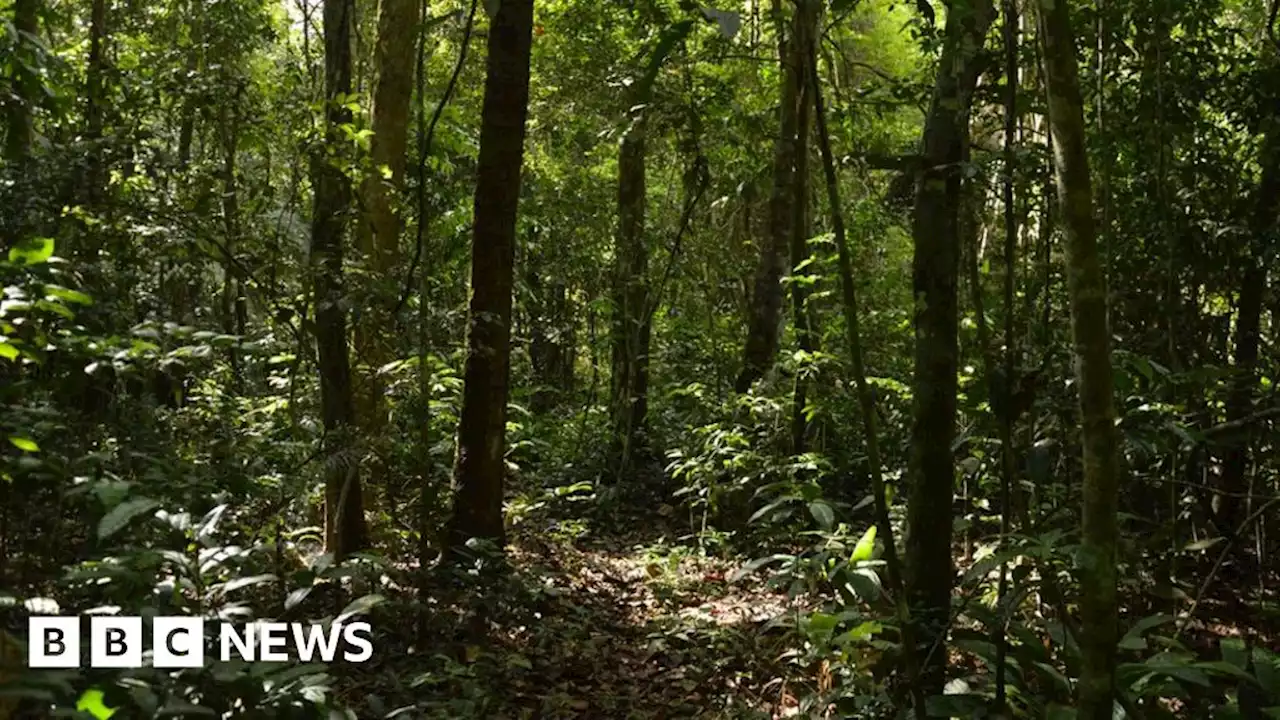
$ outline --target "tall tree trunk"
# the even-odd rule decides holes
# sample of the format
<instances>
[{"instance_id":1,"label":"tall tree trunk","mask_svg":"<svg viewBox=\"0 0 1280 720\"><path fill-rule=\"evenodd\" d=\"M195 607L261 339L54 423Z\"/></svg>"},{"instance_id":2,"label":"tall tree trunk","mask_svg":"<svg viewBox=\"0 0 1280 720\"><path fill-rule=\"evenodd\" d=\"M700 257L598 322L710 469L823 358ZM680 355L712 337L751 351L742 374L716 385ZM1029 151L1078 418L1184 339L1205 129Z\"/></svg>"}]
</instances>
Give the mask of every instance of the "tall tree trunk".
<instances>
[{"instance_id":1,"label":"tall tree trunk","mask_svg":"<svg viewBox=\"0 0 1280 720\"><path fill-rule=\"evenodd\" d=\"M364 181L362 188L364 216L359 225L357 246L372 277L371 295L365 306L365 316L355 329L356 354L359 366L365 370L358 397L360 418L370 438L384 438L388 420L383 385L377 371L393 358L392 340L395 336L390 315L397 300L394 293L400 289L394 281L403 222L397 205L405 180L410 103L413 92L414 56L421 4L420 0L382 0L379 4L371 122L373 133L369 152L373 171Z\"/></svg>"},{"instance_id":2,"label":"tall tree trunk","mask_svg":"<svg viewBox=\"0 0 1280 720\"><path fill-rule=\"evenodd\" d=\"M793 207L796 195L793 187L798 138L799 88L803 81L800 72L803 65L797 50L801 43L789 42L783 35L781 1L773 4L778 26L778 51L782 77L778 135L775 141L773 187L769 202L769 235L763 240L760 261L755 277L751 299L752 305L745 344L743 366L735 382L735 390L744 392L770 368L777 353L783 296L781 282L784 260L794 228ZM791 33L793 39L803 35L801 24L809 14L796 11L793 16Z\"/></svg>"},{"instance_id":3,"label":"tall tree trunk","mask_svg":"<svg viewBox=\"0 0 1280 720\"><path fill-rule=\"evenodd\" d=\"M191 158L191 148L195 131L195 127L199 98L194 87L188 86L184 88L184 97L180 111L178 145L178 171L183 174L187 171ZM189 31L191 46L187 53L185 70L188 83L194 83L202 64L205 27L204 18L204 2L200 0L191 0L186 11L190 14Z\"/></svg>"},{"instance_id":4,"label":"tall tree trunk","mask_svg":"<svg viewBox=\"0 0 1280 720\"><path fill-rule=\"evenodd\" d=\"M347 217L351 203L351 183L343 168L321 151L313 160L314 196L311 255L316 309L316 334L326 455L325 528L326 550L339 559L365 546L366 533L358 463L353 449L354 411L347 342L346 316L343 307L343 248ZM351 121L351 113L339 99L351 90L351 6L354 0L324 0L325 83L325 143L335 150L345 145L338 127Z\"/></svg>"},{"instance_id":5,"label":"tall tree trunk","mask_svg":"<svg viewBox=\"0 0 1280 720\"><path fill-rule=\"evenodd\" d=\"M809 213L808 146L811 85L807 80L817 18L819 5L811 0L796 0L797 32L792 39L794 50L791 57L800 64L795 70L798 74L796 133L793 186L794 197L792 206L793 220L790 242L790 260L793 274L809 271L800 269L810 257L808 242L810 231ZM793 321L800 349L810 356L817 349L807 302L809 290L802 282L793 282L791 286ZM803 453L806 448L807 421L806 416L807 395L804 375L802 369L796 375L793 393L792 426L792 449L795 454Z\"/></svg>"},{"instance_id":6,"label":"tall tree trunk","mask_svg":"<svg viewBox=\"0 0 1280 720\"><path fill-rule=\"evenodd\" d=\"M83 192L84 201L92 209L98 205L103 191L101 144L103 128L105 73L105 45L108 32L107 25L107 0L92 0L90 24L90 43L87 64L84 119L85 139L88 144ZM92 255L96 253L97 246L96 242L90 247Z\"/></svg>"},{"instance_id":7,"label":"tall tree trunk","mask_svg":"<svg viewBox=\"0 0 1280 720\"><path fill-rule=\"evenodd\" d=\"M1228 421L1238 421L1250 414L1258 381L1256 371L1261 333L1261 316L1267 276L1266 258L1280 211L1280 97L1270 96L1260 160L1263 172L1255 197L1255 204L1250 221L1250 243L1244 262L1244 273L1239 294L1234 343L1234 371L1226 411ZM1248 440L1242 439L1229 447L1225 454L1219 494L1214 497L1215 514L1219 528L1224 533L1234 533L1240 521L1241 495L1247 494L1246 472L1249 456ZM1280 74L1280 60L1273 56L1267 60L1272 64L1270 71L1273 78Z\"/></svg>"},{"instance_id":8,"label":"tall tree trunk","mask_svg":"<svg viewBox=\"0 0 1280 720\"><path fill-rule=\"evenodd\" d=\"M223 134L222 203L225 236L224 281L222 304L224 331L229 334L243 335L247 314L240 269L236 262L240 236L239 199L236 177L236 163L239 141L239 117L235 108L242 96L237 90L235 103L223 104L221 128ZM228 348L228 359L231 370L233 389L238 393L241 389L243 380L238 348L234 344Z\"/></svg>"},{"instance_id":9,"label":"tall tree trunk","mask_svg":"<svg viewBox=\"0 0 1280 720\"><path fill-rule=\"evenodd\" d=\"M648 354L650 333L648 263L648 251L644 231L646 204L646 119L641 115L635 119L620 144L618 168L618 206L619 220L615 250L613 319L612 334L612 389L613 477L620 481L630 467L644 435L647 412Z\"/></svg>"},{"instance_id":10,"label":"tall tree trunk","mask_svg":"<svg viewBox=\"0 0 1280 720\"><path fill-rule=\"evenodd\" d=\"M25 164L30 154L34 134L33 109L39 93L39 78L19 63L14 63L14 75L11 80L13 92L7 107L8 113L8 127L6 139L6 159L14 166L19 168ZM13 27L19 34L18 43L34 47L38 41L39 25L39 0L15 0L13 7ZM27 54L20 49L19 54Z\"/></svg>"},{"instance_id":11,"label":"tall tree trunk","mask_svg":"<svg viewBox=\"0 0 1280 720\"><path fill-rule=\"evenodd\" d=\"M502 545L505 541L502 507L504 482L505 428L510 358L510 330L516 224L528 106L534 0L500 0L490 26L474 213L468 343L455 473L456 494L448 531L449 548L461 555L469 538L488 538Z\"/></svg>"},{"instance_id":12,"label":"tall tree trunk","mask_svg":"<svg viewBox=\"0 0 1280 720\"><path fill-rule=\"evenodd\" d=\"M1015 203L1015 155L1014 144L1018 127L1017 100L1018 76L1018 17L1016 0L1003 0L1002 38L1005 52L1004 145L1002 196L1004 220L1004 350L1005 412L1000 419L1001 459L1001 536L1007 538L1011 529L1010 516L1013 511L1016 464L1014 442L1014 425L1017 420L1014 400L1015 380L1018 363L1015 334L1015 276L1018 227ZM1009 577L1007 563L1002 563L998 585L998 619L994 634L996 649L996 687L994 704L996 713L1004 713L1006 708L1007 645L1005 619Z\"/></svg>"},{"instance_id":13,"label":"tall tree trunk","mask_svg":"<svg viewBox=\"0 0 1280 720\"><path fill-rule=\"evenodd\" d=\"M4 155L10 167L10 176L14 184L14 205L9 210L12 216L8 228L15 236L15 240L25 240L33 231L33 206L37 193L30 180L30 164L34 130L33 110L40 96L40 79L27 63L11 62L12 71L10 81L12 90L6 106L7 124ZM20 57L32 58L39 43L39 0L15 0L13 8L13 25L18 34L14 52Z\"/></svg>"},{"instance_id":14,"label":"tall tree trunk","mask_svg":"<svg viewBox=\"0 0 1280 720\"><path fill-rule=\"evenodd\" d=\"M1105 287L1095 234L1090 173L1085 143L1085 128L1074 41L1067 5L1059 0L1038 0L1038 28L1044 63L1050 128L1053 143L1057 190L1067 247L1067 269L1083 449L1083 519L1079 561L1081 622L1081 673L1078 689L1077 716L1082 720L1110 720L1113 712L1117 600L1116 596L1117 502L1120 471Z\"/></svg>"},{"instance_id":15,"label":"tall tree trunk","mask_svg":"<svg viewBox=\"0 0 1280 720\"><path fill-rule=\"evenodd\" d=\"M925 700L917 681L918 663L911 632L910 612L903 592L901 561L898 556L885 489L880 451L874 396L867 382L859 322L860 313L852 259L848 246L838 183L817 68L816 48L811 45L808 68L815 109L816 134L822 158L833 231L838 253L838 265L845 320L846 339L863 428L874 502L875 522L884 547L886 566L886 586L893 600L903 634L904 660L906 686L911 689L917 716L923 716Z\"/></svg>"},{"instance_id":16,"label":"tall tree trunk","mask_svg":"<svg viewBox=\"0 0 1280 720\"><path fill-rule=\"evenodd\" d=\"M953 3L947 15L942 56L922 143L923 171L918 178L913 218L915 318L916 336L912 444L909 466L910 482L905 550L906 592L917 623L916 639L927 662L922 663L920 680L925 696L942 693L947 656L945 644L954 571L951 556L954 461L952 443L954 438L957 384L957 287L961 185L959 167L967 135L970 103L980 69L977 58L995 14L990 0Z\"/></svg>"}]
</instances>

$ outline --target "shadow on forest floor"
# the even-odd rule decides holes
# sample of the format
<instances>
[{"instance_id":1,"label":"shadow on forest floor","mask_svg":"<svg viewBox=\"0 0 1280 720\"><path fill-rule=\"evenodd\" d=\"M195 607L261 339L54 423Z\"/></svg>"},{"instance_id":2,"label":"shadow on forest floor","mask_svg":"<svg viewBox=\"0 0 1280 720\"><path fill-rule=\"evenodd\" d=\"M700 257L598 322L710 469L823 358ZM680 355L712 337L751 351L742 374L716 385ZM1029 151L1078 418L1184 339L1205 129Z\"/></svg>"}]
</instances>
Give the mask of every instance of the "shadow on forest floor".
<instances>
[{"instance_id":1,"label":"shadow on forest floor","mask_svg":"<svg viewBox=\"0 0 1280 720\"><path fill-rule=\"evenodd\" d=\"M744 560L708 556L658 503L625 504L634 509L627 515L588 513L589 518L565 518L575 513L534 513L510 532L507 570L482 588L451 589L442 585L427 599L426 644L415 649L414 608L403 607L374 624L380 629L378 661L343 675L340 696L364 718L539 719L646 720L674 718L786 718L798 714L797 697L812 696L821 678L786 659L800 640L793 630L803 608L769 587L758 574L740 582L728 582ZM1229 571L1215 576L1186 626L1182 639L1204 660L1218 660L1220 639L1250 633L1260 646L1280 650L1273 615L1249 611L1253 607L1272 607L1278 578L1263 583L1257 598ZM1199 583L1216 569L1208 554L1183 572L1189 577L1167 602L1153 595L1161 590L1153 577L1121 587L1125 627L1162 612L1185 613ZM953 671L972 677L985 675L975 658L954 649ZM1137 661L1151 653L1129 653L1121 661Z\"/></svg>"},{"instance_id":2,"label":"shadow on forest floor","mask_svg":"<svg viewBox=\"0 0 1280 720\"><path fill-rule=\"evenodd\" d=\"M411 632L380 639L379 656L390 659L354 671L341 695L354 706L369 708L369 717L385 717L390 710L406 707L401 717L641 719L660 718L784 718L794 702L779 661L790 634L766 630L767 622L796 608L785 595L766 589L762 579L728 583L739 562L711 557L673 539L681 533L651 514L586 523L573 539L539 531L513 531L508 551L511 573L484 593L458 594L468 600L434 602L427 632L440 640L419 652L409 646Z\"/></svg>"}]
</instances>

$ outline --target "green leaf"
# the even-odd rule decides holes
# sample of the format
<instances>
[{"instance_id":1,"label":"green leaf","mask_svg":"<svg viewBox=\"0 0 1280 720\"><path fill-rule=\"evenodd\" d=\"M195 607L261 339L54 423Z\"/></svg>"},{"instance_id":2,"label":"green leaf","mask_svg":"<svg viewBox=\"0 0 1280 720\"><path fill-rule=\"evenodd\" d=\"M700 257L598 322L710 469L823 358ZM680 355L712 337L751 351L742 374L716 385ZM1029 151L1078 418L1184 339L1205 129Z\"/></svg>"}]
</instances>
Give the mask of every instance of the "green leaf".
<instances>
[{"instance_id":1,"label":"green leaf","mask_svg":"<svg viewBox=\"0 0 1280 720\"><path fill-rule=\"evenodd\" d=\"M790 559L787 555L776 554L769 556L753 559L731 574L728 581L731 583L737 582L747 575L770 563Z\"/></svg>"},{"instance_id":2,"label":"green leaf","mask_svg":"<svg viewBox=\"0 0 1280 720\"><path fill-rule=\"evenodd\" d=\"M785 496L770 503L759 509L748 518L747 524L752 524L764 516L770 513L786 503L796 499L791 496Z\"/></svg>"},{"instance_id":3,"label":"green leaf","mask_svg":"<svg viewBox=\"0 0 1280 720\"><path fill-rule=\"evenodd\" d=\"M1163 614L1158 614L1142 618L1128 631L1118 644L1120 648L1128 650L1141 650L1147 648L1147 643L1143 635L1147 631L1160 625L1175 621L1171 615Z\"/></svg>"},{"instance_id":4,"label":"green leaf","mask_svg":"<svg viewBox=\"0 0 1280 720\"><path fill-rule=\"evenodd\" d=\"M114 715L117 711L116 709L107 707L104 702L104 693L100 690L96 688L91 688L83 693L77 703L77 710L87 712L99 720L106 720Z\"/></svg>"},{"instance_id":5,"label":"green leaf","mask_svg":"<svg viewBox=\"0 0 1280 720\"><path fill-rule=\"evenodd\" d=\"M34 265L44 263L54 254L54 240L50 238L31 238L10 249L8 257L10 262L21 265Z\"/></svg>"},{"instance_id":6,"label":"green leaf","mask_svg":"<svg viewBox=\"0 0 1280 720\"><path fill-rule=\"evenodd\" d=\"M855 547L850 559L851 564L871 559L874 550L877 531L876 525L871 525L866 531Z\"/></svg>"},{"instance_id":7,"label":"green leaf","mask_svg":"<svg viewBox=\"0 0 1280 720\"><path fill-rule=\"evenodd\" d=\"M117 505L103 517L98 526L98 539L106 539L120 530L138 516L152 511L159 507L159 503L148 498L136 498Z\"/></svg>"},{"instance_id":8,"label":"green leaf","mask_svg":"<svg viewBox=\"0 0 1280 720\"><path fill-rule=\"evenodd\" d=\"M82 292L55 285L46 285L45 290L46 294L55 298L69 302L84 305L92 305L93 301L90 296Z\"/></svg>"},{"instance_id":9,"label":"green leaf","mask_svg":"<svg viewBox=\"0 0 1280 720\"><path fill-rule=\"evenodd\" d=\"M1254 648L1253 658L1254 662L1254 671L1259 683L1268 693L1273 698L1280 698L1280 658L1266 650L1262 648Z\"/></svg>"},{"instance_id":10,"label":"green leaf","mask_svg":"<svg viewBox=\"0 0 1280 720\"><path fill-rule=\"evenodd\" d=\"M857 597L868 603L874 603L880 601L882 593L878 575L870 569L865 567L856 569L849 573L848 578L847 589Z\"/></svg>"},{"instance_id":11,"label":"green leaf","mask_svg":"<svg viewBox=\"0 0 1280 720\"><path fill-rule=\"evenodd\" d=\"M349 618L360 614L364 614L377 605L385 601L383 596L376 594L370 594L357 599L350 603L337 618L335 622L340 623L344 622Z\"/></svg>"},{"instance_id":12,"label":"green leaf","mask_svg":"<svg viewBox=\"0 0 1280 720\"><path fill-rule=\"evenodd\" d=\"M884 626L880 622L874 621L866 621L835 638L832 642L838 646L869 640L877 634L884 630Z\"/></svg>"},{"instance_id":13,"label":"green leaf","mask_svg":"<svg viewBox=\"0 0 1280 720\"><path fill-rule=\"evenodd\" d=\"M10 360L15 360L19 355L19 350L8 342L0 341L0 357Z\"/></svg>"},{"instance_id":14,"label":"green leaf","mask_svg":"<svg viewBox=\"0 0 1280 720\"><path fill-rule=\"evenodd\" d=\"M1227 637L1220 640L1220 647L1223 660L1242 670L1248 666L1248 654L1245 648L1243 640L1239 638Z\"/></svg>"},{"instance_id":15,"label":"green leaf","mask_svg":"<svg viewBox=\"0 0 1280 720\"><path fill-rule=\"evenodd\" d=\"M253 576L236 578L227 582L222 588L223 593L227 594L240 589L276 580L278 579L276 575L272 574L262 574Z\"/></svg>"},{"instance_id":16,"label":"green leaf","mask_svg":"<svg viewBox=\"0 0 1280 720\"><path fill-rule=\"evenodd\" d=\"M819 501L815 501L808 504L810 512L823 530L829 530L833 527L835 519L834 512L829 504Z\"/></svg>"},{"instance_id":17,"label":"green leaf","mask_svg":"<svg viewBox=\"0 0 1280 720\"><path fill-rule=\"evenodd\" d=\"M228 506L224 503L217 506L208 512L202 519L195 535L197 540L203 541L211 538Z\"/></svg>"},{"instance_id":18,"label":"green leaf","mask_svg":"<svg viewBox=\"0 0 1280 720\"><path fill-rule=\"evenodd\" d=\"M1253 683L1257 682L1252 675L1228 661L1206 661L1193 664L1192 667L1211 673L1229 677Z\"/></svg>"},{"instance_id":19,"label":"green leaf","mask_svg":"<svg viewBox=\"0 0 1280 720\"><path fill-rule=\"evenodd\" d=\"M289 594L284 603L284 610L291 610L305 600L307 596L311 593L315 586L313 585L296 589Z\"/></svg>"},{"instance_id":20,"label":"green leaf","mask_svg":"<svg viewBox=\"0 0 1280 720\"><path fill-rule=\"evenodd\" d=\"M24 437L12 435L8 437L9 442L14 446L26 452L39 452L40 450L39 446L31 439Z\"/></svg>"}]
</instances>

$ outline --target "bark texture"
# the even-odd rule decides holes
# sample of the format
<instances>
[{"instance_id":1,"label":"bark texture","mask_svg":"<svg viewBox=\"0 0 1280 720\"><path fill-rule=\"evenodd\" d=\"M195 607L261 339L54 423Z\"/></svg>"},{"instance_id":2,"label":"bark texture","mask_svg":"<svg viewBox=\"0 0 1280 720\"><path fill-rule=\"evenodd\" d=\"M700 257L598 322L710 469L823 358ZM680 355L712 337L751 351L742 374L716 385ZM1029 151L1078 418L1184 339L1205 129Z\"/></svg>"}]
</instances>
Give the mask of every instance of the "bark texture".
<instances>
[{"instance_id":1,"label":"bark texture","mask_svg":"<svg viewBox=\"0 0 1280 720\"><path fill-rule=\"evenodd\" d=\"M366 534L358 464L352 446L355 420L347 340L347 322L343 299L343 245L352 192L350 179L334 159L318 153L313 160L314 193L311 257L316 308L316 334L326 457L325 516L325 549L339 559L365 546ZM326 111L325 125L326 147L344 147L338 127L351 121L350 111L335 99L351 92L351 44L352 0L324 0L325 83Z\"/></svg>"},{"instance_id":2,"label":"bark texture","mask_svg":"<svg viewBox=\"0 0 1280 720\"><path fill-rule=\"evenodd\" d=\"M34 132L33 109L39 93L38 78L19 64L14 62L15 69L11 81L13 93L7 105L8 127L6 138L6 158L12 165L21 166L25 163L30 154ZM19 34L18 43L33 44L38 41L39 23L39 0L15 0L13 7L13 27Z\"/></svg>"},{"instance_id":3,"label":"bark texture","mask_svg":"<svg viewBox=\"0 0 1280 720\"><path fill-rule=\"evenodd\" d=\"M99 205L103 189L103 172L100 146L103 132L105 57L105 46L108 33L107 25L108 15L107 0L92 0L90 24L90 42L86 75L84 122L84 136L87 146L85 173L82 190L82 197L89 208L94 209ZM89 248L91 256L97 253L96 240L91 240Z\"/></svg>"},{"instance_id":4,"label":"bark texture","mask_svg":"<svg viewBox=\"0 0 1280 720\"><path fill-rule=\"evenodd\" d=\"M793 186L793 223L790 240L790 262L793 274L808 270L799 270L810 257L808 242L810 233L808 143L810 124L811 85L807 80L815 38L818 4L810 0L797 0L796 9L797 16L796 33L792 40L794 46L793 61L798 62L797 112ZM808 306L809 289L804 283L792 282L791 287L793 323L800 349L809 355L817 349ZM792 429L792 450L796 455L805 452L808 425L806 416L807 396L806 380L803 373L797 373L793 390Z\"/></svg>"},{"instance_id":5,"label":"bark texture","mask_svg":"<svg viewBox=\"0 0 1280 720\"><path fill-rule=\"evenodd\" d=\"M651 327L649 311L648 252L644 231L646 203L646 121L641 117L634 121L620 145L618 168L618 204L619 222L615 247L614 310L612 333L612 417L614 477L619 480L629 470L638 447L643 441L647 411L648 356Z\"/></svg>"},{"instance_id":6,"label":"bark texture","mask_svg":"<svg viewBox=\"0 0 1280 720\"><path fill-rule=\"evenodd\" d=\"M501 0L490 26L474 214L468 342L455 474L455 499L448 529L448 546L457 555L471 538L486 538L503 545L505 538L502 508L504 485L505 424L509 384L511 315L516 225L528 104L534 0Z\"/></svg>"},{"instance_id":7,"label":"bark texture","mask_svg":"<svg viewBox=\"0 0 1280 720\"><path fill-rule=\"evenodd\" d=\"M371 174L364 180L362 188L363 216L357 237L357 246L372 277L372 295L365 304L364 316L355 329L356 352L360 367L364 369L359 397L361 421L372 438L381 438L388 423L384 384L378 378L378 369L394 358L391 339L395 337L390 316L397 300L395 293L399 288L394 276L398 261L403 223L398 206L405 179L410 105L413 92L415 45L421 6L420 0L380 0L378 12L378 30L374 62L375 75L371 116L373 135L370 146Z\"/></svg>"},{"instance_id":8,"label":"bark texture","mask_svg":"<svg viewBox=\"0 0 1280 720\"><path fill-rule=\"evenodd\" d=\"M980 69L977 58L995 14L990 0L955 1L948 10L941 61L922 141L923 168L918 177L913 215L915 319L914 409L909 464L909 488L905 550L906 593L917 624L915 636L923 659L920 682L925 695L941 694L946 664L945 638L954 573L951 552L954 469L953 447L957 386L957 280L960 239L959 218L961 191L960 167L967 135L970 103Z\"/></svg>"},{"instance_id":9,"label":"bark texture","mask_svg":"<svg viewBox=\"0 0 1280 720\"><path fill-rule=\"evenodd\" d=\"M1075 49L1067 5L1060 0L1038 0L1038 30L1044 63L1050 128L1053 144L1056 187L1067 248L1067 270L1083 449L1083 517L1079 566L1081 622L1081 673L1078 685L1077 716L1082 720L1110 720L1113 711L1117 602L1116 596L1117 500L1120 475L1105 282L1099 257L1094 224L1091 181L1085 142L1085 128Z\"/></svg>"}]
</instances>

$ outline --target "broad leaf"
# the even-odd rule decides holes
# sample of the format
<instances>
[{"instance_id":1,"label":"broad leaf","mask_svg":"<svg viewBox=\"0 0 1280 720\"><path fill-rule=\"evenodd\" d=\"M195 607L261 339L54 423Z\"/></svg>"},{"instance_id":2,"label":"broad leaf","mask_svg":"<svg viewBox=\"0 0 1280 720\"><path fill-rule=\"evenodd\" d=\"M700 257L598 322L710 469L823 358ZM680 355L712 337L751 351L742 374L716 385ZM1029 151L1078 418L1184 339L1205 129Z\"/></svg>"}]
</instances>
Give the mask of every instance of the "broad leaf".
<instances>
[{"instance_id":1,"label":"broad leaf","mask_svg":"<svg viewBox=\"0 0 1280 720\"><path fill-rule=\"evenodd\" d=\"M107 539L123 528L138 516L151 512L159 507L159 503L148 498L136 498L117 505L103 517L99 523L97 534L100 539Z\"/></svg>"},{"instance_id":2,"label":"broad leaf","mask_svg":"<svg viewBox=\"0 0 1280 720\"><path fill-rule=\"evenodd\" d=\"M12 263L23 265L34 265L44 263L54 254L54 240L50 238L32 238L17 245L9 250L8 260Z\"/></svg>"},{"instance_id":3,"label":"broad leaf","mask_svg":"<svg viewBox=\"0 0 1280 720\"><path fill-rule=\"evenodd\" d=\"M92 688L82 694L77 703L76 709L90 714L98 720L106 720L114 716L117 710L106 706L104 702L104 694L100 689Z\"/></svg>"},{"instance_id":4,"label":"broad leaf","mask_svg":"<svg viewBox=\"0 0 1280 720\"><path fill-rule=\"evenodd\" d=\"M356 615L364 614L377 605L385 601L383 596L376 594L370 594L357 599L351 602L336 619L334 622L341 623Z\"/></svg>"},{"instance_id":5,"label":"broad leaf","mask_svg":"<svg viewBox=\"0 0 1280 720\"><path fill-rule=\"evenodd\" d=\"M821 501L810 502L808 507L815 520L823 530L829 530L833 527L835 519L834 512L829 504Z\"/></svg>"},{"instance_id":6,"label":"broad leaf","mask_svg":"<svg viewBox=\"0 0 1280 720\"><path fill-rule=\"evenodd\" d=\"M877 529L876 525L871 525L866 531L855 547L849 562L855 563L871 559L874 551Z\"/></svg>"},{"instance_id":7,"label":"broad leaf","mask_svg":"<svg viewBox=\"0 0 1280 720\"><path fill-rule=\"evenodd\" d=\"M39 452L40 449L37 443L30 439L25 437L11 435L8 438L10 443L14 446L26 452Z\"/></svg>"}]
</instances>

